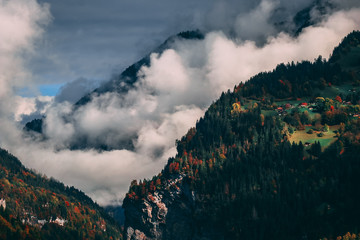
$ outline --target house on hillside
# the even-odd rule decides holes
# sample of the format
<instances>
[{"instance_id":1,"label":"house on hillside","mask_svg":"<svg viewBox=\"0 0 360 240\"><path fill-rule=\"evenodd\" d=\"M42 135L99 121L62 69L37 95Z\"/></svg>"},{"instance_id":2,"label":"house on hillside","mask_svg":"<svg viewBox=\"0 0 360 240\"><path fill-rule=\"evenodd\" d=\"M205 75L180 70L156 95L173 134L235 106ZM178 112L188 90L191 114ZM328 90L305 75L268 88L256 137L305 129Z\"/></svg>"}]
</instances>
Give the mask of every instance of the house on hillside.
<instances>
[{"instance_id":1,"label":"house on hillside","mask_svg":"<svg viewBox=\"0 0 360 240\"><path fill-rule=\"evenodd\" d=\"M276 110L279 116L284 115L288 114L287 113L283 108L284 107L278 107Z\"/></svg>"},{"instance_id":2,"label":"house on hillside","mask_svg":"<svg viewBox=\"0 0 360 240\"><path fill-rule=\"evenodd\" d=\"M305 102L304 102L300 104L300 107L307 107L309 105Z\"/></svg>"}]
</instances>

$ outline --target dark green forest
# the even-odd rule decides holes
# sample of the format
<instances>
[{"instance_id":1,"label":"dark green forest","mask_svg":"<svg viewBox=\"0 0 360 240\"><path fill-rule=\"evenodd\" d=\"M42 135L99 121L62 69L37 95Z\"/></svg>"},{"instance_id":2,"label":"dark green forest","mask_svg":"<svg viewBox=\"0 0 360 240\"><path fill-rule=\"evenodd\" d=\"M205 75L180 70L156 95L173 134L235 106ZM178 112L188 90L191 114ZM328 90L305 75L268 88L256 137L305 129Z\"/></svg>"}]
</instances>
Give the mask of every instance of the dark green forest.
<instances>
[{"instance_id":1,"label":"dark green forest","mask_svg":"<svg viewBox=\"0 0 360 240\"><path fill-rule=\"evenodd\" d=\"M170 188L179 189L189 188L195 194L194 205L191 213L192 235L206 239L338 239L342 236L358 240L360 231L360 194L359 190L360 178L360 130L359 85L360 77L355 65L348 68L341 65L354 48L359 48L360 32L353 32L337 47L329 61L320 57L311 62L281 64L273 71L256 75L247 82L234 87L234 91L223 93L220 98L210 106L205 115L181 140L177 141L177 155L169 160L162 172L151 179L145 179L139 182L133 181L124 202L125 211L128 206L151 198L154 193L169 191L169 182L174 179L183 179L173 183ZM292 142L295 136L304 136L316 141L310 142L302 141ZM328 142L324 141L324 136L330 136ZM345 86L351 90L341 91Z\"/></svg>"}]
</instances>

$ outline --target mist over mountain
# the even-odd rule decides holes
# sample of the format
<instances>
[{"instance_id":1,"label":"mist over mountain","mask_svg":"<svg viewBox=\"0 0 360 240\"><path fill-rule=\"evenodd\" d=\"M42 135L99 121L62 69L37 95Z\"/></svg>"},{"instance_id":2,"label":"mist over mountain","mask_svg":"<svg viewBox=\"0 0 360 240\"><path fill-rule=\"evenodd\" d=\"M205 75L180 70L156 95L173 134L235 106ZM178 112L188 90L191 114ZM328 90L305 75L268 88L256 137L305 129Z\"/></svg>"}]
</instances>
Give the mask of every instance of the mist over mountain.
<instances>
[{"instance_id":1,"label":"mist over mountain","mask_svg":"<svg viewBox=\"0 0 360 240\"><path fill-rule=\"evenodd\" d=\"M96 72L115 55L104 58L102 42L113 44L107 36L92 35L91 41L83 43L88 49L78 74L87 68L90 75L66 80L56 96L26 95L40 91L35 87L43 82L38 73L50 72L53 64L72 66L67 70L73 71L79 64L76 46L82 45L83 29L115 29L112 20L120 19L114 7L131 5L130 1L113 2L113 10L109 6L94 8L95 0L89 0L87 5L76 1L65 19L82 22L82 14L72 16L74 10L83 8L84 14L93 13L94 20L87 16L87 27L76 32L73 45L66 58L50 55L38 60L40 49L48 44L45 36L54 19L51 0L0 0L0 204L0 237L6 239L123 239L139 240L164 239L359 239L360 196L358 191L360 163L360 2L355 0L255 0L234 0L210 1L199 8L197 4L179 3L179 10L194 7L189 13L178 13L163 31L138 48L146 52L133 64L120 71L115 69L106 81L100 80ZM141 0L144 19L171 8L162 0L153 4ZM98 64L86 59L95 52L88 46L100 46ZM64 64L64 58L75 60ZM42 62L41 68L33 67Z\"/></svg>"},{"instance_id":2,"label":"mist over mountain","mask_svg":"<svg viewBox=\"0 0 360 240\"><path fill-rule=\"evenodd\" d=\"M282 62L312 60L321 55L326 58L345 35L355 29L359 29L358 9L359 5L357 1L331 1L324 3L320 1L262 1L224 1L218 2L204 12L194 17L194 23L185 29L200 29L171 37L162 45L120 74L116 75L89 94L84 95L74 106L75 97L74 90L83 84L88 85L78 94L83 94L95 86L86 81L78 80L64 88L54 100L49 100L45 111L30 108L29 113L21 116L20 121L35 113L46 118L36 124L36 129L42 129L42 136L34 132L30 137L22 132L23 124L13 124L10 120L14 114L6 105L2 107L3 124L1 130L1 144L21 159L25 165L55 177L67 184L74 185L88 194L101 204L120 204L131 180L150 177L161 170L168 158L176 154L175 140L184 135L204 113L208 106L225 91L232 88L240 82L245 82L252 76L262 71L270 71ZM29 27L33 31L30 40L24 38L27 45L17 45L7 52L7 56L16 56L16 60L8 65L25 67L18 63L21 59L18 53L19 46L24 46L30 49L34 47L34 39L41 37L44 22L49 22L50 14L46 5L38 5L35 0L26 5L32 13L39 11L44 15L39 15ZM0 96L8 103L14 94L12 90ZM10 88L14 86L7 76L1 80ZM31 82L23 81L16 85L31 85ZM22 101L22 107L28 107L29 101Z\"/></svg>"}]
</instances>

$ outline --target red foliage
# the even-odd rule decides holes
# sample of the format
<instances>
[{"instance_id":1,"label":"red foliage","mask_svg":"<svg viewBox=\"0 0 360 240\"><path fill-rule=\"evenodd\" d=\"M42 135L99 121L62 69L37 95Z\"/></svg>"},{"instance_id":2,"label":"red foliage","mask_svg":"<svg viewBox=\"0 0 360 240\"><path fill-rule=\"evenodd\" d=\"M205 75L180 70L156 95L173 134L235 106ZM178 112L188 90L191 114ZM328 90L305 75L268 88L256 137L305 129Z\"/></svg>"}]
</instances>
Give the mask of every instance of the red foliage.
<instances>
[{"instance_id":1,"label":"red foliage","mask_svg":"<svg viewBox=\"0 0 360 240\"><path fill-rule=\"evenodd\" d=\"M78 207L76 205L74 208L74 212L76 213L80 213L80 211Z\"/></svg>"},{"instance_id":2,"label":"red foliage","mask_svg":"<svg viewBox=\"0 0 360 240\"><path fill-rule=\"evenodd\" d=\"M284 86L285 86L285 82L283 80L279 80L280 83Z\"/></svg>"},{"instance_id":3,"label":"red foliage","mask_svg":"<svg viewBox=\"0 0 360 240\"><path fill-rule=\"evenodd\" d=\"M149 193L148 198L149 200L153 202L155 202L155 198L150 194Z\"/></svg>"},{"instance_id":4,"label":"red foliage","mask_svg":"<svg viewBox=\"0 0 360 240\"><path fill-rule=\"evenodd\" d=\"M151 181L150 184L149 189L152 193L153 192L157 189L156 188L154 184L154 181Z\"/></svg>"},{"instance_id":5,"label":"red foliage","mask_svg":"<svg viewBox=\"0 0 360 240\"><path fill-rule=\"evenodd\" d=\"M241 84L237 86L234 91L236 93L240 90L242 86L241 85Z\"/></svg>"},{"instance_id":6,"label":"red foliage","mask_svg":"<svg viewBox=\"0 0 360 240\"><path fill-rule=\"evenodd\" d=\"M193 165L193 158L191 153L190 151L188 158L188 162L189 160L190 165Z\"/></svg>"},{"instance_id":7,"label":"red foliage","mask_svg":"<svg viewBox=\"0 0 360 240\"><path fill-rule=\"evenodd\" d=\"M145 185L145 183L142 183L141 190L141 195L144 196L145 196L147 191Z\"/></svg>"},{"instance_id":8,"label":"red foliage","mask_svg":"<svg viewBox=\"0 0 360 240\"><path fill-rule=\"evenodd\" d=\"M70 205L71 204L67 201L65 201L65 204L68 208Z\"/></svg>"},{"instance_id":9,"label":"red foliage","mask_svg":"<svg viewBox=\"0 0 360 240\"><path fill-rule=\"evenodd\" d=\"M169 167L169 171L170 173L179 172L179 163L178 162L174 162L170 164Z\"/></svg>"},{"instance_id":10,"label":"red foliage","mask_svg":"<svg viewBox=\"0 0 360 240\"><path fill-rule=\"evenodd\" d=\"M136 193L134 192L130 192L132 193L127 193L127 197L131 199L136 199Z\"/></svg>"},{"instance_id":11,"label":"red foliage","mask_svg":"<svg viewBox=\"0 0 360 240\"><path fill-rule=\"evenodd\" d=\"M342 101L341 97L340 96L336 96L335 100L341 103Z\"/></svg>"},{"instance_id":12,"label":"red foliage","mask_svg":"<svg viewBox=\"0 0 360 240\"><path fill-rule=\"evenodd\" d=\"M332 106L330 107L331 111L334 111L334 106Z\"/></svg>"},{"instance_id":13,"label":"red foliage","mask_svg":"<svg viewBox=\"0 0 360 240\"><path fill-rule=\"evenodd\" d=\"M344 152L345 151L344 148L340 151L340 155L342 155Z\"/></svg>"},{"instance_id":14,"label":"red foliage","mask_svg":"<svg viewBox=\"0 0 360 240\"><path fill-rule=\"evenodd\" d=\"M193 137L196 133L196 129L195 128L191 128L186 135L186 139L188 143Z\"/></svg>"}]
</instances>

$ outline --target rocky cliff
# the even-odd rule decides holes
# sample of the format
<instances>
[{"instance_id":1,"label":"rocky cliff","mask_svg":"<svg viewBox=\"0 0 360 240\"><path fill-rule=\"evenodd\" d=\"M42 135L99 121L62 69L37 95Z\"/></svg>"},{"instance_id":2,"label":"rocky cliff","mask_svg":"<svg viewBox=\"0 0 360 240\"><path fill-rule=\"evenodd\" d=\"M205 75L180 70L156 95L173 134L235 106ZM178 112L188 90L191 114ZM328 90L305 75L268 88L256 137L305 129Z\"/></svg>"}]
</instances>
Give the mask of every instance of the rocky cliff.
<instances>
[{"instance_id":1,"label":"rocky cliff","mask_svg":"<svg viewBox=\"0 0 360 240\"><path fill-rule=\"evenodd\" d=\"M125 239L132 240L159 239L193 239L194 228L193 223L191 220L194 210L195 198L195 194L189 190L188 186L183 180L184 175L179 175L175 178L169 180L162 189L156 191L145 198L140 200L132 200L127 198L124 203L126 221L125 224Z\"/></svg>"}]
</instances>

